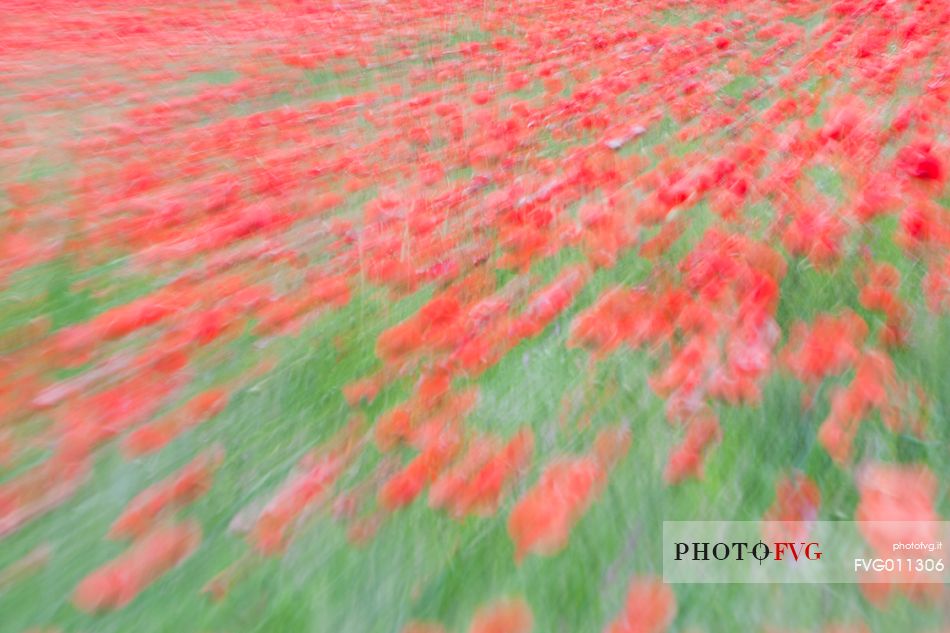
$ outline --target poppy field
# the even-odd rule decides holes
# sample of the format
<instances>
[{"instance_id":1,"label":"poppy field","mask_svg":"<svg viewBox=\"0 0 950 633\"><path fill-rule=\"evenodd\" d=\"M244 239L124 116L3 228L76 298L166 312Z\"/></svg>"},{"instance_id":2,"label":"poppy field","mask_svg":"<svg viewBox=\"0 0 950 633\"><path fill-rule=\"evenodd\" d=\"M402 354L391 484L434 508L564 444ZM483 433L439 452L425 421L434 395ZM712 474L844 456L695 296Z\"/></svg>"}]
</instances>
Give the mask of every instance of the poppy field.
<instances>
[{"instance_id":1,"label":"poppy field","mask_svg":"<svg viewBox=\"0 0 950 633\"><path fill-rule=\"evenodd\" d=\"M207 0L7 0L0 13L0 632L254 631L485 633L950 632L950 595L941 583L736 585L663 583L663 521L939 521L950 516L950 7L945 0Z\"/></svg>"}]
</instances>

